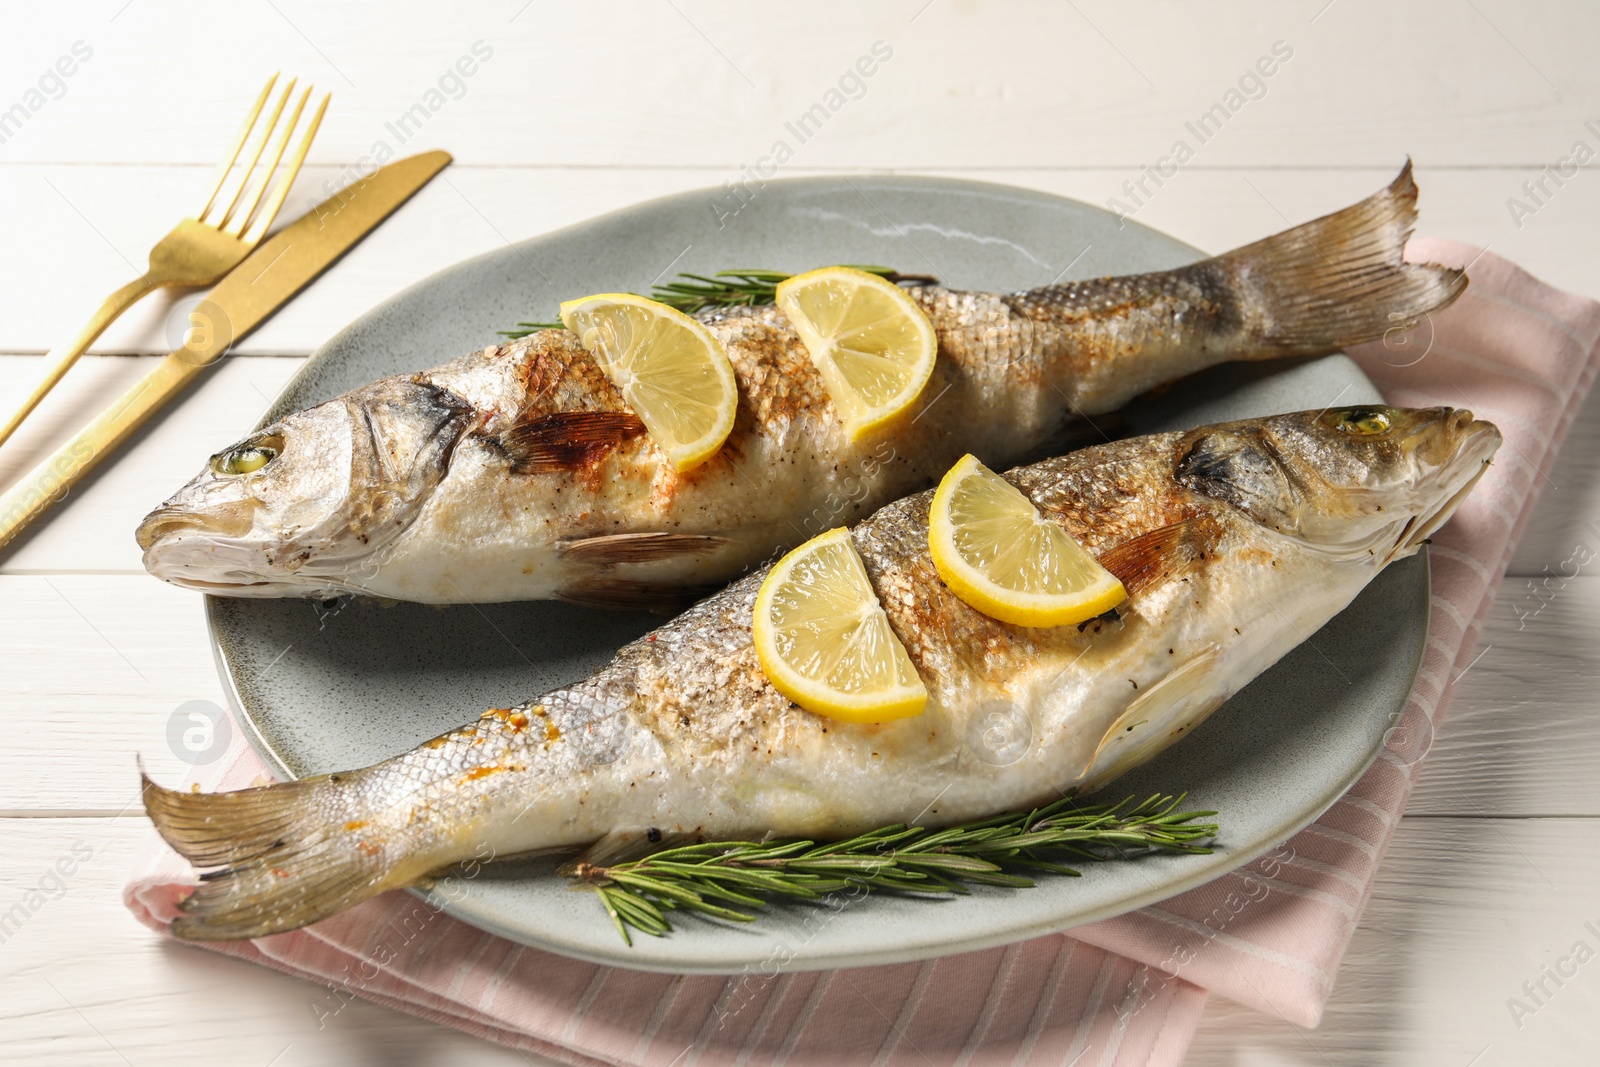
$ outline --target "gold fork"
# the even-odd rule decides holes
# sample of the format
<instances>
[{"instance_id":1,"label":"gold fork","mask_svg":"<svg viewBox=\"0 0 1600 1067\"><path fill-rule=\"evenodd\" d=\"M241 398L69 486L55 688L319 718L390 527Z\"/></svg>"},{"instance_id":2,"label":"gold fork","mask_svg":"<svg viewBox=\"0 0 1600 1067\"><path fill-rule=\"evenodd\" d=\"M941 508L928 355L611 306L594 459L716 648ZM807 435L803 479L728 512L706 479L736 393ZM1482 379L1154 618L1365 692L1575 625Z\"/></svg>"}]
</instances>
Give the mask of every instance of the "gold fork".
<instances>
[{"instance_id":1,"label":"gold fork","mask_svg":"<svg viewBox=\"0 0 1600 1067\"><path fill-rule=\"evenodd\" d=\"M313 90L307 85L295 102L286 124L278 124L297 84L292 78L279 96L266 124L256 127L279 75L272 75L218 167L206 205L195 217L184 219L152 248L146 274L115 291L100 307L71 342L46 354L44 375L31 394L0 430L1 446L75 362L116 318L148 293L161 287L200 287L215 284L237 266L262 239L280 209L302 165L331 97L325 94L292 153L279 180L263 205L261 201ZM244 151L242 166L234 169Z\"/></svg>"}]
</instances>

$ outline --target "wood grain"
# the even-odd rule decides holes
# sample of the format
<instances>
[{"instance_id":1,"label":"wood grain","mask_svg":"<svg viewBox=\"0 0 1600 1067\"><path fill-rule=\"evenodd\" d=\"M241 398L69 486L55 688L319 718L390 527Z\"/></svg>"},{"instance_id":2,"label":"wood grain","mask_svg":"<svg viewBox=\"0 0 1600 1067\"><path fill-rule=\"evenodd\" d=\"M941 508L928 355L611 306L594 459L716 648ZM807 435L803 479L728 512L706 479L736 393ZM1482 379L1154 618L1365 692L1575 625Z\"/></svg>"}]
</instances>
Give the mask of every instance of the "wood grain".
<instances>
[{"instance_id":1,"label":"wood grain","mask_svg":"<svg viewBox=\"0 0 1600 1067\"><path fill-rule=\"evenodd\" d=\"M1568 958L1579 940L1600 953L1600 912L1591 889L1600 878L1600 822L1568 819L1517 820L1406 817L1396 834L1318 1030L1307 1031L1278 1018L1212 998L1190 1051L1186 1067L1237 1067L1269 1064L1302 1067L1518 1067L1529 1064L1576 1064L1592 1062L1593 1021L1600 1009L1600 965L1591 960L1560 986L1548 980L1538 1004L1521 987L1544 977L1541 968ZM1514 1013L1507 1003L1513 996L1534 1010Z\"/></svg>"},{"instance_id":2,"label":"wood grain","mask_svg":"<svg viewBox=\"0 0 1600 1067\"><path fill-rule=\"evenodd\" d=\"M801 17L755 18L740 0L623 1L606 5L569 5L543 0L427 8L426 17L399 18L353 1L281 0L267 7L180 2L121 12L123 0L52 6L32 13L26 38L8 35L0 59L18 74L44 70L80 39L95 50L58 100L48 101L4 148L11 161L213 163L267 70L279 68L313 79L336 95L311 160L350 163L379 140L400 141L390 127L414 105L437 102L412 137L451 146L463 161L496 165L746 165L787 135L804 166L929 168L979 165L1128 167L1152 162L1232 88L1280 40L1293 52L1197 151L1197 164L1389 165L1408 151L1431 162L1465 165L1544 164L1567 152L1600 88L1593 58L1600 33L1582 0L1547 3L1526 11L1509 0L1397 5L1379 0L1118 4L1111 0L898 0L878 5L823 2ZM820 130L802 145L785 126L820 102L879 40L893 51L858 92L849 84ZM188 50L182 65L152 66L150 58L173 53L175 27L198 27L261 58L247 63L227 48ZM427 94L478 41L493 53L443 99L427 101ZM138 109L157 122L129 122L128 86L140 86Z\"/></svg>"},{"instance_id":3,"label":"wood grain","mask_svg":"<svg viewBox=\"0 0 1600 1067\"><path fill-rule=\"evenodd\" d=\"M356 999L320 1023L312 1005L326 1006L326 990L313 983L161 939L135 921L121 904L121 890L129 865L152 831L142 815L119 818L0 819L0 910L10 909L31 890L41 890L42 904L23 921L0 930L0 1023L7 1062L21 1064L116 1065L173 1062L191 1057L243 1065L460 1064L466 1067L542 1066L551 1061L523 1056L435 1024ZM75 868L63 878L56 862L64 859Z\"/></svg>"}]
</instances>

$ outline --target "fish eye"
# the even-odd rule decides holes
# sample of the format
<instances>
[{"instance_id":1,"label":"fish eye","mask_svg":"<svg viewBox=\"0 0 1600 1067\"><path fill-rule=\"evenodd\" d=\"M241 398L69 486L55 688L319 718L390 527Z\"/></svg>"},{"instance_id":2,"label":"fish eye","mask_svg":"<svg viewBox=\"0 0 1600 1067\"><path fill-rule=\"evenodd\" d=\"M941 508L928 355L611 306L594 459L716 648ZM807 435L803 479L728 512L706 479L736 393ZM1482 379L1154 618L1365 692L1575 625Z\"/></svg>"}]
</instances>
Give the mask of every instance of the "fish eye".
<instances>
[{"instance_id":1,"label":"fish eye","mask_svg":"<svg viewBox=\"0 0 1600 1067\"><path fill-rule=\"evenodd\" d=\"M222 475L240 475L255 472L267 466L281 453L282 440L275 435L262 435L245 441L213 456L210 461L211 470Z\"/></svg>"},{"instance_id":2,"label":"fish eye","mask_svg":"<svg viewBox=\"0 0 1600 1067\"><path fill-rule=\"evenodd\" d=\"M1391 427L1391 420L1383 410L1368 408L1353 408L1337 414L1329 423L1335 429L1354 436L1376 436L1388 432Z\"/></svg>"}]
</instances>

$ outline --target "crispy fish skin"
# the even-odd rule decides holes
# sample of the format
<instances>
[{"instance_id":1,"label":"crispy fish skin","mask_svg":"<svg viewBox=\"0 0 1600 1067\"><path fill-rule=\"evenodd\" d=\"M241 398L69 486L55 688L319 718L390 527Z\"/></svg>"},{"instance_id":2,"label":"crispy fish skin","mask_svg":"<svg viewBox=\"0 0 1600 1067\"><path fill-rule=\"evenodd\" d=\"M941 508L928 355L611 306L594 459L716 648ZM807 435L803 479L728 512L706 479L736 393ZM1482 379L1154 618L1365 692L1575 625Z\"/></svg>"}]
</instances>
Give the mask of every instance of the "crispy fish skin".
<instances>
[{"instance_id":1,"label":"crispy fish skin","mask_svg":"<svg viewBox=\"0 0 1600 1067\"><path fill-rule=\"evenodd\" d=\"M1343 608L1388 562L1414 553L1474 485L1501 440L1496 428L1457 410L1339 409L1226 424L1108 444L1012 471L1005 476L1123 580L1131 596L1116 612L1079 627L1025 629L988 618L959 600L939 579L927 549L928 492L897 501L857 526L851 534L889 619L930 693L923 715L879 724L846 723L810 714L787 700L764 679L750 635L752 605L765 571L751 575L626 648L593 677L511 709L489 709L477 721L370 768L230 793L194 794L143 783L145 807L167 842L207 874L173 926L177 935L202 939L252 937L302 926L384 890L409 885L464 859L586 844L614 833L655 829L730 838L766 833L829 838L896 822L954 823L1051 799L1067 788L1093 789L1180 739L1230 695ZM997 720L1016 745L996 748L990 733Z\"/></svg>"},{"instance_id":2,"label":"crispy fish skin","mask_svg":"<svg viewBox=\"0 0 1600 1067\"><path fill-rule=\"evenodd\" d=\"M231 476L208 469L148 517L137 532L148 570L168 581L222 595L327 597L348 592L436 603L559 598L606 606L663 606L723 582L824 529L857 521L889 501L932 484L966 451L998 470L1051 451L1074 417L1109 412L1151 388L1224 361L1325 353L1378 336L1455 300L1467 282L1462 272L1400 259L1416 213L1409 164L1389 187L1349 208L1224 255L1168 272L1074 282L1008 295L923 288L911 290L936 328L940 355L931 381L903 417L855 442L847 441L809 354L781 312L772 306L706 312L700 318L727 348L741 392L735 425L722 451L696 470L677 474L576 337L558 329L483 350L428 372L386 379L284 419L248 440L275 448L277 457L259 470Z\"/></svg>"}]
</instances>

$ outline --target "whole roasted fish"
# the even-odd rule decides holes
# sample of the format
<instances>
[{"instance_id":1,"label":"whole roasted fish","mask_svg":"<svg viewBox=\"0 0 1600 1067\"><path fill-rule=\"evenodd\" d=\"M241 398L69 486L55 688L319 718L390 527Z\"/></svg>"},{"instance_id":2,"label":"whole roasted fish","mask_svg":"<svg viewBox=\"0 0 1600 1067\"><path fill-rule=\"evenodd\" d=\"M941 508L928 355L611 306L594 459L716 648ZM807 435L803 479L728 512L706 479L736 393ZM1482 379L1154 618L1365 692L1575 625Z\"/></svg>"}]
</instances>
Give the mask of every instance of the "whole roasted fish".
<instances>
[{"instance_id":1,"label":"whole roasted fish","mask_svg":"<svg viewBox=\"0 0 1600 1067\"><path fill-rule=\"evenodd\" d=\"M328 597L346 592L437 603L551 598L615 606L657 606L680 599L686 587L718 586L776 552L931 484L967 451L997 470L1052 451L1069 419L1111 411L1153 387L1224 361L1322 354L1375 338L1455 299L1467 283L1461 271L1400 261L1416 216L1409 165L1389 187L1355 206L1221 256L1168 272L1075 282L1007 295L922 288L913 291L938 333L938 365L918 401L896 422L848 442L812 360L782 313L772 306L708 311L699 317L726 347L741 394L734 429L719 453L701 467L679 475L573 333L555 329L484 350L431 371L384 379L283 419L212 458L211 466L145 519L137 534L148 570L167 581L223 595Z\"/></svg>"},{"instance_id":2,"label":"whole roasted fish","mask_svg":"<svg viewBox=\"0 0 1600 1067\"><path fill-rule=\"evenodd\" d=\"M852 537L890 622L930 693L922 715L879 724L844 723L803 711L768 684L752 644L751 609L765 570L751 575L619 652L611 664L588 679L513 708L488 710L477 721L372 767L228 793L190 793L143 782L145 808L168 843L207 873L173 927L181 937L206 939L251 937L300 927L387 889L416 884L456 862L587 842L627 832L703 833L716 840L764 834L837 837L896 822L954 823L1054 799L1067 788L1092 789L1167 747L1345 606L1389 562L1411 554L1456 508L1498 448L1500 433L1464 410L1360 408L1294 414L1124 440L1014 470L1005 476L1122 580L1130 597L1118 610L1084 625L1035 630L997 622L960 601L939 578L928 551L929 492L892 503L855 528ZM1032 742L1001 766L981 752L984 722L998 710Z\"/></svg>"}]
</instances>

